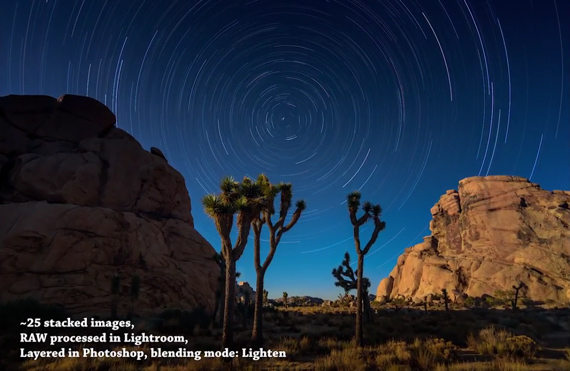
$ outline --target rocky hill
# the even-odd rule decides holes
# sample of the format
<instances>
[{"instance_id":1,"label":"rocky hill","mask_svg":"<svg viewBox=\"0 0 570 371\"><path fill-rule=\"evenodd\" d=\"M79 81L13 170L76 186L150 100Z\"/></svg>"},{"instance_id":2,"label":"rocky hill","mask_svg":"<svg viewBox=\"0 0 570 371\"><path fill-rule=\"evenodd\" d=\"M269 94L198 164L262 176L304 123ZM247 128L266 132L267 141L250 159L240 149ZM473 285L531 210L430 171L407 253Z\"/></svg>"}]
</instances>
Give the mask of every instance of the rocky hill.
<instances>
[{"instance_id":1,"label":"rocky hill","mask_svg":"<svg viewBox=\"0 0 570 371\"><path fill-rule=\"evenodd\" d=\"M508 176L470 177L459 182L459 190L448 190L431 210L432 220L430 224L431 236L425 237L423 242L407 249L399 258L390 276L382 280L377 289L377 300L384 300L388 298L403 297L421 300L431 293L441 293L441 289L446 288L452 297L463 294L473 297L492 295L498 290L511 291L513 286L523 282L523 293L530 299L541 302L552 301L568 305L570 297L570 191L547 191L523 178Z\"/></svg>"},{"instance_id":2,"label":"rocky hill","mask_svg":"<svg viewBox=\"0 0 570 371\"><path fill-rule=\"evenodd\" d=\"M11 96L0 97L0 302L29 297L45 303L63 304L70 312L108 315L113 298L118 297L120 315L130 307L129 292L134 275L140 277L140 293L136 303L137 312L155 312L167 308L191 309L200 305L213 311L219 268L212 258L215 252L211 245L194 229L190 201L183 177L169 165L160 150L153 148L148 152L130 135L115 126L115 116L106 106L91 98L69 95L57 99L46 96ZM119 294L114 294L111 289L114 274L120 277Z\"/></svg>"}]
</instances>

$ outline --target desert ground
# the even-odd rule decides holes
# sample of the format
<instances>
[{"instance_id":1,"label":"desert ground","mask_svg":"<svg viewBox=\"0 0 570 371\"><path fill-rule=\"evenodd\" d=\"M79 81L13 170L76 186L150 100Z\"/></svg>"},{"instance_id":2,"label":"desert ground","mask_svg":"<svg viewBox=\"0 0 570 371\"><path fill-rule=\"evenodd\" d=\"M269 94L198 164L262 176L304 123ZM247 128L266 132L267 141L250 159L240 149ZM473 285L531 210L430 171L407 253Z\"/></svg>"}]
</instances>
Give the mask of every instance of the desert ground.
<instances>
[{"instance_id":1,"label":"desert ground","mask_svg":"<svg viewBox=\"0 0 570 371\"><path fill-rule=\"evenodd\" d=\"M56 308L43 306L31 301L23 301L1 306L0 327L8 329L1 334L0 346L4 354L0 362L0 369L33 371L48 370L164 370L351 370L479 370L570 370L570 308L557 307L552 303L538 305L527 303L516 310L496 302L452 304L447 312L442 303L409 305L396 301L382 305L373 302L372 320L364 325L365 347L358 349L352 343L355 324L354 308L334 303L330 306L267 307L264 314L264 350L286 351L286 358L263 358L255 362L251 358L237 357L228 362L218 358L151 358L139 361L133 359L96 357L26 359L20 357L20 347L29 350L54 349L47 344L20 343L20 332L36 332L32 329L23 330L17 325L28 317L66 319L66 313ZM184 347L189 350L213 351L220 350L221 330L202 310L184 313L170 310L152 318L132 317L136 328L130 332L163 335L182 335L189 341ZM239 351L250 346L252 311L241 311L249 316L236 315L234 348ZM139 347L128 344L81 343L67 346L74 348L117 349L124 348L149 352L150 348L179 349L180 344L144 344ZM84 329L81 334L101 334L101 329ZM77 334L77 330L58 331L56 335Z\"/></svg>"}]
</instances>

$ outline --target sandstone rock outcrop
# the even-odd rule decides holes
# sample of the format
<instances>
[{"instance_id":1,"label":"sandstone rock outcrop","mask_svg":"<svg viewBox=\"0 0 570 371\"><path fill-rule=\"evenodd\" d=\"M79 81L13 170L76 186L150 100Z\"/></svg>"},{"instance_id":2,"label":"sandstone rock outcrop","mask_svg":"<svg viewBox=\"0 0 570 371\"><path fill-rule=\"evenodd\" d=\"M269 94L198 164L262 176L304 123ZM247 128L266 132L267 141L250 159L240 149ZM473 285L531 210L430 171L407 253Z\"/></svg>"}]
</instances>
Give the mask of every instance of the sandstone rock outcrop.
<instances>
[{"instance_id":1,"label":"sandstone rock outcrop","mask_svg":"<svg viewBox=\"0 0 570 371\"><path fill-rule=\"evenodd\" d=\"M464 294L474 297L494 294L497 290L512 291L512 286L522 282L525 286L525 296L532 300L544 302L549 300L567 305L570 298L570 191L547 191L521 177L506 176L468 177L460 181L458 191L449 189L431 209L432 219L430 224L431 236L425 237L423 242L407 249L399 258L390 276L381 281L377 290L377 300L402 296L410 298L422 298L433 293L441 293L441 289L446 288L452 298Z\"/></svg>"},{"instance_id":2,"label":"sandstone rock outcrop","mask_svg":"<svg viewBox=\"0 0 570 371\"><path fill-rule=\"evenodd\" d=\"M117 273L121 279L118 313L124 313L129 306L128 293L133 275L140 276L140 294L136 302L137 314L155 313L165 308L192 309L200 305L211 311L214 307L219 268L212 258L215 252L209 243L194 229L189 196L182 175L167 164L160 150L147 151L131 136L115 126L115 116L105 105L91 98L69 95L57 99L46 96L12 96L0 97L0 302L30 297L42 302L62 304L72 313L109 315L113 294L111 290L112 277Z\"/></svg>"}]
</instances>

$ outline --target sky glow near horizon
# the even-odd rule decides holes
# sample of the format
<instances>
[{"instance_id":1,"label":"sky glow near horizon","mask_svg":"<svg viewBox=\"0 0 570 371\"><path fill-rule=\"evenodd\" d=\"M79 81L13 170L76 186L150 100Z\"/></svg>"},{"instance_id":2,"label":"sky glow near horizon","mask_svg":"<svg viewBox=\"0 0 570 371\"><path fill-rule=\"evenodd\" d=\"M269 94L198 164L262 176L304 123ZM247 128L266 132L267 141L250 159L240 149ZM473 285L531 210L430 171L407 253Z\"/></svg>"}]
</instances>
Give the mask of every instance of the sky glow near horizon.
<instances>
[{"instance_id":1,"label":"sky glow near horizon","mask_svg":"<svg viewBox=\"0 0 570 371\"><path fill-rule=\"evenodd\" d=\"M303 198L308 205L298 224L284 236L264 281L271 297L280 297L283 292L333 298L341 291L333 286L331 270L340 264L346 250L356 262L352 231L346 208L346 194L359 189L365 200L381 204L387 226L365 260L365 272L375 287L394 267L397 256L429 234L430 209L447 189L456 189L459 180L470 176L513 175L527 177L547 190L570 189L569 28L570 1L531 1L468 0L302 1L92 1L32 0L2 2L0 14L0 94L88 95L105 103L117 116L117 126L135 136L146 149L156 145L187 181L196 229L219 251L220 239L211 220L204 213L199 200L207 193L217 193L219 181L226 175L255 177L264 172L272 182L292 182L295 200ZM252 242L237 265L242 277L254 285ZM366 225L360 233L365 244L373 225ZM268 248L263 244L262 259Z\"/></svg>"}]
</instances>

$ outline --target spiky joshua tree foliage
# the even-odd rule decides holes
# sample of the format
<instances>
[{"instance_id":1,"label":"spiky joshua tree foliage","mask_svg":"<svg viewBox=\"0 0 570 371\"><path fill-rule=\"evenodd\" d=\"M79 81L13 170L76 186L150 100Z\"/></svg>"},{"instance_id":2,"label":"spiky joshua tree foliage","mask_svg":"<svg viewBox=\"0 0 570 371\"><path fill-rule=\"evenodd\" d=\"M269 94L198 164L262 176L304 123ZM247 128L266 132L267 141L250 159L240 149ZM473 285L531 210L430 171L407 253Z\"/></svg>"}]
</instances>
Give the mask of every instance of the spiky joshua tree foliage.
<instances>
[{"instance_id":1,"label":"spiky joshua tree foliage","mask_svg":"<svg viewBox=\"0 0 570 371\"><path fill-rule=\"evenodd\" d=\"M336 278L335 286L343 288L345 292L346 297L351 290L357 290L357 271L355 272L350 265L350 254L346 251L343 261L339 267L332 270L332 276ZM370 280L364 276L363 281L365 291L363 297L363 318L366 322L371 320L370 310L370 303L368 295L368 290L371 285Z\"/></svg>"},{"instance_id":2,"label":"spiky joshua tree foliage","mask_svg":"<svg viewBox=\"0 0 570 371\"><path fill-rule=\"evenodd\" d=\"M255 347L263 345L263 322L262 314L263 306L264 280L265 274L274 257L278 245L283 235L294 227L300 218L306 206L305 201L301 200L296 202L294 211L291 218L287 224L285 220L292 204L292 185L289 183L280 183L277 185L272 185L266 175L261 174L255 183L259 190L261 195L260 201L257 209L252 221L252 225L254 234L254 262L256 273L256 298L254 306L254 318L252 334L252 342ZM263 225L267 225L269 236L269 251L263 263L261 263L260 250L261 233ZM272 219L276 211L274 203L278 195L280 195L277 221Z\"/></svg>"},{"instance_id":3,"label":"spiky joshua tree foliage","mask_svg":"<svg viewBox=\"0 0 570 371\"><path fill-rule=\"evenodd\" d=\"M347 197L347 204L350 220L353 227L353 232L355 244L355 248L358 256L357 281L357 302L356 321L355 342L358 347L362 347L363 343L363 331L362 327L363 315L362 307L364 291L363 273L364 257L369 251L372 246L376 241L380 232L385 229L385 222L380 220L382 210L379 204L373 205L369 202L365 202L361 208L364 213L361 217L357 217L357 213L361 205L361 194L357 191L353 191ZM374 229L370 238L363 249L361 248L360 235L360 227L370 220L374 221Z\"/></svg>"},{"instance_id":4,"label":"spiky joshua tree foliage","mask_svg":"<svg viewBox=\"0 0 570 371\"><path fill-rule=\"evenodd\" d=\"M221 193L217 195L207 195L202 200L205 212L213 219L217 230L221 238L222 254L225 264L225 278L224 313L222 343L222 349L231 347L233 342L233 319L235 296L236 262L242 255L246 246L252 222L260 200L260 191L256 184L249 177L244 177L241 183L230 177L225 177L220 184ZM234 217L237 213L238 236L233 247L230 235L233 225Z\"/></svg>"}]
</instances>

